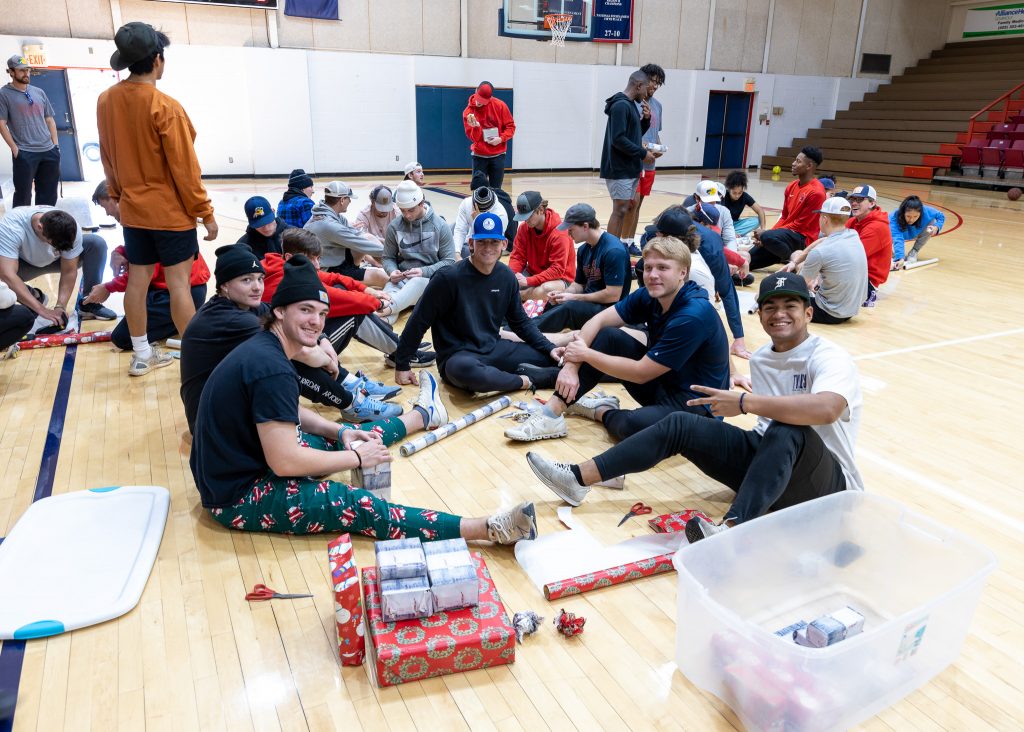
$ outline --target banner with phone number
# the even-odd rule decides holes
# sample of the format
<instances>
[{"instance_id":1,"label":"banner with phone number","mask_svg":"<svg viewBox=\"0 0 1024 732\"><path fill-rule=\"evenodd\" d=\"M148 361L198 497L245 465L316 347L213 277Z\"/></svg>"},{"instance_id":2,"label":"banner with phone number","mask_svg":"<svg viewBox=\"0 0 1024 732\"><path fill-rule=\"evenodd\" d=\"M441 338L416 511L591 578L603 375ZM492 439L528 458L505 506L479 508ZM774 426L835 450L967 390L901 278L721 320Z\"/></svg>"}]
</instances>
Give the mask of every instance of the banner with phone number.
<instances>
[{"instance_id":1,"label":"banner with phone number","mask_svg":"<svg viewBox=\"0 0 1024 732\"><path fill-rule=\"evenodd\" d=\"M632 43L632 22L633 0L594 0L594 5L592 27L592 41L597 42L620 43Z\"/></svg>"}]
</instances>

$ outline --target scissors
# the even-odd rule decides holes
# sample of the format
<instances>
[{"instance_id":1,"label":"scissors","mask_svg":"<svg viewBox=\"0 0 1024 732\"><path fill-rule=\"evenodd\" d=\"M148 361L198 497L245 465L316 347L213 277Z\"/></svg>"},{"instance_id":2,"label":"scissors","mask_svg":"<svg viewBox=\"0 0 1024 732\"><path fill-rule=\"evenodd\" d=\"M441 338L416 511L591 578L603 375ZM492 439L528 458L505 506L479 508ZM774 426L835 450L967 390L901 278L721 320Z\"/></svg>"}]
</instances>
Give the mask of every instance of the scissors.
<instances>
[{"instance_id":1,"label":"scissors","mask_svg":"<svg viewBox=\"0 0 1024 732\"><path fill-rule=\"evenodd\" d=\"M628 519L635 516L651 514L652 512L652 508L643 503L638 501L632 505L630 510L620 521L617 526L621 527Z\"/></svg>"},{"instance_id":2,"label":"scissors","mask_svg":"<svg viewBox=\"0 0 1024 732\"><path fill-rule=\"evenodd\" d=\"M245 594L245 600L250 601L261 601L273 599L283 599L312 598L313 594L287 594L279 593L275 590L263 584L256 584L251 592Z\"/></svg>"}]
</instances>

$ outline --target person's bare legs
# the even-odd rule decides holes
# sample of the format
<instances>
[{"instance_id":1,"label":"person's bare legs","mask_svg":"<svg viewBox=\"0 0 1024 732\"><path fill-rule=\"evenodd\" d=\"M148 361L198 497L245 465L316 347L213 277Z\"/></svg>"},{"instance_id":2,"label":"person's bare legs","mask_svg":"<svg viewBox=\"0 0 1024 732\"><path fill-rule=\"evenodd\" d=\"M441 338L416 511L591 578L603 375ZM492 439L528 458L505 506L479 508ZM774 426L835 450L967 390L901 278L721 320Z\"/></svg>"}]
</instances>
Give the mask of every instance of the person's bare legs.
<instances>
[{"instance_id":1,"label":"person's bare legs","mask_svg":"<svg viewBox=\"0 0 1024 732\"><path fill-rule=\"evenodd\" d=\"M179 335L183 335L190 321L195 314L195 306L191 296L191 289L190 282L193 259L189 258L182 262L164 268L164 274L171 302L171 315Z\"/></svg>"},{"instance_id":2,"label":"person's bare legs","mask_svg":"<svg viewBox=\"0 0 1024 732\"><path fill-rule=\"evenodd\" d=\"M364 285L376 288L383 288L388 281L387 273L381 268L372 267L363 269L364 275L362 281Z\"/></svg>"},{"instance_id":3,"label":"person's bare legs","mask_svg":"<svg viewBox=\"0 0 1024 732\"><path fill-rule=\"evenodd\" d=\"M633 202L632 199L622 200L612 199L613 210L608 222L606 229L609 233L618 238L621 238L621 233L625 219Z\"/></svg>"},{"instance_id":4,"label":"person's bare legs","mask_svg":"<svg viewBox=\"0 0 1024 732\"><path fill-rule=\"evenodd\" d=\"M636 234L640 210L643 201L645 197L637 191L634 201L625 218L622 231L621 239L634 239Z\"/></svg>"},{"instance_id":5,"label":"person's bare legs","mask_svg":"<svg viewBox=\"0 0 1024 732\"><path fill-rule=\"evenodd\" d=\"M146 302L149 286L155 270L155 265L129 264L129 275L123 300L125 311L125 315L130 335L134 337L143 337L147 335L148 319Z\"/></svg>"},{"instance_id":6,"label":"person's bare legs","mask_svg":"<svg viewBox=\"0 0 1024 732\"><path fill-rule=\"evenodd\" d=\"M549 293L565 291L566 283L562 280L555 280L542 283L534 287L527 288L520 291L521 301L534 300L546 300Z\"/></svg>"}]
</instances>

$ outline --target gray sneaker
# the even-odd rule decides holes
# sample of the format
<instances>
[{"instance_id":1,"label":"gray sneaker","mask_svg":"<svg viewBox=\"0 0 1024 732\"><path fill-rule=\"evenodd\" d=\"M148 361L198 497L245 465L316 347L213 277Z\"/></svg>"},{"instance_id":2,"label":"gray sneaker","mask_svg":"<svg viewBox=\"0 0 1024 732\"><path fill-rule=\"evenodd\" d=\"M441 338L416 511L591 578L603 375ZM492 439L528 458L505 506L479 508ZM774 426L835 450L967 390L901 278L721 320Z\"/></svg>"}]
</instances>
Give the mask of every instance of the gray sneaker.
<instances>
[{"instance_id":1,"label":"gray sneaker","mask_svg":"<svg viewBox=\"0 0 1024 732\"><path fill-rule=\"evenodd\" d=\"M517 441L532 441L565 437L568 433L564 416L551 417L539 411L530 415L528 419L521 424L511 427L505 431L505 437Z\"/></svg>"},{"instance_id":2,"label":"gray sneaker","mask_svg":"<svg viewBox=\"0 0 1024 732\"><path fill-rule=\"evenodd\" d=\"M615 396L607 395L600 391L598 391L581 398L567 408L565 412L566 415L584 417L597 421L596 412L598 408L606 407L612 409L619 409L620 404L619 399Z\"/></svg>"},{"instance_id":3,"label":"gray sneaker","mask_svg":"<svg viewBox=\"0 0 1024 732\"><path fill-rule=\"evenodd\" d=\"M583 501L589 492L590 488L579 484L572 472L568 463L561 463L552 461L535 452L528 452L526 458L529 465L537 478L554 492L558 497L573 506L579 506Z\"/></svg>"},{"instance_id":4,"label":"gray sneaker","mask_svg":"<svg viewBox=\"0 0 1024 732\"><path fill-rule=\"evenodd\" d=\"M709 537L726 531L729 527L724 521L720 524L715 524L699 516L695 516L688 520L685 526L685 534L688 542L692 544Z\"/></svg>"},{"instance_id":5,"label":"gray sneaker","mask_svg":"<svg viewBox=\"0 0 1024 732\"><path fill-rule=\"evenodd\" d=\"M156 347L152 347L152 355L147 359L141 359L133 351L128 372L130 376L142 376L154 369L161 368L170 365L174 360L172 355Z\"/></svg>"},{"instance_id":6,"label":"gray sneaker","mask_svg":"<svg viewBox=\"0 0 1024 732\"><path fill-rule=\"evenodd\" d=\"M904 269L906 266L915 264L918 260L918 253L912 250L906 257L903 265Z\"/></svg>"},{"instance_id":7,"label":"gray sneaker","mask_svg":"<svg viewBox=\"0 0 1024 732\"><path fill-rule=\"evenodd\" d=\"M521 540L534 540L538 534L536 522L534 504L530 502L525 502L507 511L496 514L487 519L488 540L498 544L513 544Z\"/></svg>"},{"instance_id":8,"label":"gray sneaker","mask_svg":"<svg viewBox=\"0 0 1024 732\"><path fill-rule=\"evenodd\" d=\"M429 416L429 421L424 427L428 430L433 430L449 422L447 411L442 401L436 379L430 371L425 370L419 373L419 394L415 404L425 410Z\"/></svg>"}]
</instances>

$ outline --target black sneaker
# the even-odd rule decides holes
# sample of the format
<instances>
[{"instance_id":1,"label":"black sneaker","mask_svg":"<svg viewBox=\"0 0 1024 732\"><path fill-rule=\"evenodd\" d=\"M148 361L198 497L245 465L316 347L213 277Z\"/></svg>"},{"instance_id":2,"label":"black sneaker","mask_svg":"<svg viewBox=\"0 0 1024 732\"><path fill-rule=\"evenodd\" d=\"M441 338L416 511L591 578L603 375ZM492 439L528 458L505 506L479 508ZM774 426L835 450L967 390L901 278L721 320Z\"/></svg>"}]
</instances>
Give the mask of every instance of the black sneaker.
<instances>
[{"instance_id":1,"label":"black sneaker","mask_svg":"<svg viewBox=\"0 0 1024 732\"><path fill-rule=\"evenodd\" d=\"M732 278L736 286L748 286L752 285L755 279L753 274L749 274L742 278L737 275L733 275Z\"/></svg>"},{"instance_id":2,"label":"black sneaker","mask_svg":"<svg viewBox=\"0 0 1024 732\"><path fill-rule=\"evenodd\" d=\"M635 243L631 242L628 247L628 252L631 256L638 257L642 256L642 251L640 247Z\"/></svg>"},{"instance_id":3,"label":"black sneaker","mask_svg":"<svg viewBox=\"0 0 1024 732\"><path fill-rule=\"evenodd\" d=\"M83 304L79 306L79 314L80 320L89 320L93 319L107 321L111 321L117 319L117 314L112 310L99 303L91 303L89 304Z\"/></svg>"},{"instance_id":4,"label":"black sneaker","mask_svg":"<svg viewBox=\"0 0 1024 732\"><path fill-rule=\"evenodd\" d=\"M410 361L410 368L425 368L434 365L436 358L436 354L431 351L418 351ZM395 368L396 364L392 355L385 356L385 365L389 368Z\"/></svg>"},{"instance_id":5,"label":"black sneaker","mask_svg":"<svg viewBox=\"0 0 1024 732\"><path fill-rule=\"evenodd\" d=\"M520 364L516 371L517 374L527 376L531 381L534 387L540 389L550 389L555 387L555 386L560 369L556 366L546 367L541 367L530 364Z\"/></svg>"},{"instance_id":6,"label":"black sneaker","mask_svg":"<svg viewBox=\"0 0 1024 732\"><path fill-rule=\"evenodd\" d=\"M685 526L685 534L688 542L692 544L726 530L730 527L725 523L717 525L699 516L695 516L688 520Z\"/></svg>"},{"instance_id":7,"label":"black sneaker","mask_svg":"<svg viewBox=\"0 0 1024 732\"><path fill-rule=\"evenodd\" d=\"M49 299L47 295L40 289L36 287L32 286L28 286L29 291L33 296L36 299L45 307L47 306Z\"/></svg>"}]
</instances>

